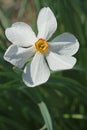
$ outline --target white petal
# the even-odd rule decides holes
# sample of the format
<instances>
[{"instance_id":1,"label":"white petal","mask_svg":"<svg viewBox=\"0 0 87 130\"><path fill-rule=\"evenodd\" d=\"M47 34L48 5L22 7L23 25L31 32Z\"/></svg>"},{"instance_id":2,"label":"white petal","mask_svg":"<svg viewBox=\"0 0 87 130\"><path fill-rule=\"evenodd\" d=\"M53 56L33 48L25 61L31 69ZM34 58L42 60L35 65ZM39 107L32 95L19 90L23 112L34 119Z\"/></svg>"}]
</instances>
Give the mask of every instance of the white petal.
<instances>
[{"instance_id":1,"label":"white petal","mask_svg":"<svg viewBox=\"0 0 87 130\"><path fill-rule=\"evenodd\" d=\"M18 47L17 45L11 45L7 50L5 53L4 58L5 60L9 62L15 66L19 68L22 68L28 59L33 56L35 52L34 53L34 48L33 47L27 48Z\"/></svg>"},{"instance_id":2,"label":"white petal","mask_svg":"<svg viewBox=\"0 0 87 130\"><path fill-rule=\"evenodd\" d=\"M51 70L55 71L60 70L58 71L63 70L64 70L73 68L74 64L75 66L76 60L74 57L66 56L62 56L52 52L49 52L46 56L47 61Z\"/></svg>"},{"instance_id":3,"label":"white petal","mask_svg":"<svg viewBox=\"0 0 87 130\"><path fill-rule=\"evenodd\" d=\"M29 64L27 64L24 70L23 79L24 83L29 87L34 87L44 83L47 81L50 75L50 72L45 60L43 55L39 53L36 53L36 54L33 59L33 61Z\"/></svg>"},{"instance_id":4,"label":"white petal","mask_svg":"<svg viewBox=\"0 0 87 130\"><path fill-rule=\"evenodd\" d=\"M64 33L62 34L57 37L51 42L49 43L50 45L51 51L58 53L58 54L72 56L73 55L78 51L79 47L79 43L77 39L76 40L75 36L69 33Z\"/></svg>"},{"instance_id":5,"label":"white petal","mask_svg":"<svg viewBox=\"0 0 87 130\"><path fill-rule=\"evenodd\" d=\"M43 8L42 8L38 16L37 24L38 28L38 38L43 38L47 40L50 38L55 31L57 27L57 22L55 17L53 13L49 7L45 7Z\"/></svg>"},{"instance_id":6,"label":"white petal","mask_svg":"<svg viewBox=\"0 0 87 130\"><path fill-rule=\"evenodd\" d=\"M22 22L17 22L15 23L11 26L11 27L6 29L5 33L9 41L10 41L14 44L18 45L19 46L26 47L31 45L36 41L36 37L35 34L30 26Z\"/></svg>"}]
</instances>

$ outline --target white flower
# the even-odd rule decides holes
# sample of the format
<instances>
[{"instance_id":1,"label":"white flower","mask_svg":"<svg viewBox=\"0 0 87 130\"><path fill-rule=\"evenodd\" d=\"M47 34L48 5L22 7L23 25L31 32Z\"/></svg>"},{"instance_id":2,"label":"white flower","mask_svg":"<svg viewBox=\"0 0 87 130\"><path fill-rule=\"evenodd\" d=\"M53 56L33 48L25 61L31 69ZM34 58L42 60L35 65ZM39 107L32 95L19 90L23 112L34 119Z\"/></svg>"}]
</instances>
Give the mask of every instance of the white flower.
<instances>
[{"instance_id":1,"label":"white flower","mask_svg":"<svg viewBox=\"0 0 87 130\"><path fill-rule=\"evenodd\" d=\"M45 83L49 78L50 74L50 70L54 71L58 71L63 70L70 69L75 65L76 61L76 59L71 55L73 55L77 52L79 48L79 44L77 39L72 34L68 33L64 33L56 37L53 41L49 42L50 41L47 42L53 34L57 28L57 22L55 17L53 13L49 7L46 7L42 8L38 16L37 23L38 33L37 37L30 26L22 22L16 22L16 23L12 25L12 27L6 29L5 33L9 41L11 41L13 44L9 47L5 53L4 58L4 59L12 64L17 67L21 68L25 65L23 76L23 80L26 85L30 87L34 87L41 84ZM30 57L31 58L32 58L31 62L28 62ZM25 64L26 62L26 66Z\"/></svg>"}]
</instances>

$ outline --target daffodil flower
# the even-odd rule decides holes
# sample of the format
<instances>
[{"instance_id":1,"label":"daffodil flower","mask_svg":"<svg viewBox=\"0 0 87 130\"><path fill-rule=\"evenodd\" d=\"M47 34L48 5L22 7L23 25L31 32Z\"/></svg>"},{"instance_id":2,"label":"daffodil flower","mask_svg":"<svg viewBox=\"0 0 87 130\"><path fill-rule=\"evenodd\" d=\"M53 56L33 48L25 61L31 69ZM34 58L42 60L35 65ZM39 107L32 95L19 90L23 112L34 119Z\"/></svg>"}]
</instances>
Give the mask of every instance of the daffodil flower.
<instances>
[{"instance_id":1,"label":"daffodil flower","mask_svg":"<svg viewBox=\"0 0 87 130\"><path fill-rule=\"evenodd\" d=\"M30 26L22 22L17 22L13 24L12 25L9 29L8 27L5 32L6 36L10 42L14 43L13 44L9 46L6 52L5 51L4 59L9 62L15 66L19 68L23 68L24 67L23 75L22 77L25 84L29 87L34 87L44 83L49 79L50 73L52 71L58 71L63 70L70 69L74 66L76 62L76 58L73 57L74 54L78 51L79 47L79 43L77 39L72 34L68 33L64 33L58 36L50 42L51 41L48 41L56 30L57 28L57 22L55 17L53 13L49 7L45 7L40 10L37 20L37 24L38 32L37 37ZM29 63L29 59L33 59L30 61Z\"/></svg>"}]
</instances>

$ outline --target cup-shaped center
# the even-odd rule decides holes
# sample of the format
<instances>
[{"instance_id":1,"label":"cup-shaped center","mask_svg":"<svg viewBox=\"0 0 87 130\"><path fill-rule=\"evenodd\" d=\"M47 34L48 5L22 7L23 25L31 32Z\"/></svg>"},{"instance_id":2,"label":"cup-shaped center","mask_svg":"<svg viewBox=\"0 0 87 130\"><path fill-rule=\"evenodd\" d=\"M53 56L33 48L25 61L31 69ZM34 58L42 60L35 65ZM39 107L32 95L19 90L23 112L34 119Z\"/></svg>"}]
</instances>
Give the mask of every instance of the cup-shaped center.
<instances>
[{"instance_id":1,"label":"cup-shaped center","mask_svg":"<svg viewBox=\"0 0 87 130\"><path fill-rule=\"evenodd\" d=\"M48 51L48 44L44 39L40 39L35 43L35 47L36 51L39 51L40 53L44 53Z\"/></svg>"}]
</instances>

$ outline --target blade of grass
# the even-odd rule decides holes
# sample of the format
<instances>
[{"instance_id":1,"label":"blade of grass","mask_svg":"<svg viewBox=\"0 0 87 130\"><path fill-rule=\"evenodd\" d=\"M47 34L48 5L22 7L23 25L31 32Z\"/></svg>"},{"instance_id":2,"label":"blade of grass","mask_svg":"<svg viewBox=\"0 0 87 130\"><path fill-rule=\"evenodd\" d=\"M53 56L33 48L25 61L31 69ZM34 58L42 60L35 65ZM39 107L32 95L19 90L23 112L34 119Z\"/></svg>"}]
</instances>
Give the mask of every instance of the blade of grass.
<instances>
[{"instance_id":1,"label":"blade of grass","mask_svg":"<svg viewBox=\"0 0 87 130\"><path fill-rule=\"evenodd\" d=\"M38 104L38 105L40 109L42 115L44 119L47 129L48 130L53 130L52 123L52 121L47 107L45 103L43 101L39 103Z\"/></svg>"}]
</instances>

